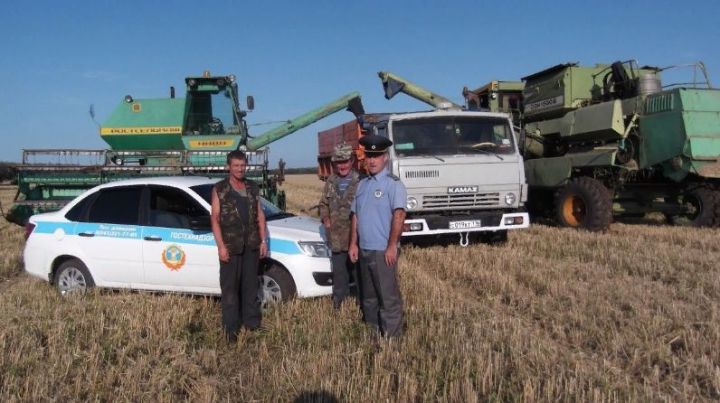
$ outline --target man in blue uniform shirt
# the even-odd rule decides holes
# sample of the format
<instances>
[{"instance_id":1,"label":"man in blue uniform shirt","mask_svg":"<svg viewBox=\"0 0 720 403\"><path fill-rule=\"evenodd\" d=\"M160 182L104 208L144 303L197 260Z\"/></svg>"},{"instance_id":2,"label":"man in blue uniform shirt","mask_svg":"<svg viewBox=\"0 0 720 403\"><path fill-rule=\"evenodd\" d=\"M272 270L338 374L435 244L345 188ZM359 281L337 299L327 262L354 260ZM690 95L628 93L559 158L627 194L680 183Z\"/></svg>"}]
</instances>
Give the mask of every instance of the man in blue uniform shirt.
<instances>
[{"instance_id":1,"label":"man in blue uniform shirt","mask_svg":"<svg viewBox=\"0 0 720 403\"><path fill-rule=\"evenodd\" d=\"M399 242L403 227L407 195L406 190L399 178L391 174L386 166L388 158L386 149L393 144L389 139L376 135L368 135L361 138L360 143L365 147L366 165L370 175L360 181L355 197L351 206L351 238L348 252L351 260L360 262L360 275L362 287L362 305L364 320L387 337L396 337L402 335L403 321L403 302L398 283L397 268Z\"/></svg>"}]
</instances>

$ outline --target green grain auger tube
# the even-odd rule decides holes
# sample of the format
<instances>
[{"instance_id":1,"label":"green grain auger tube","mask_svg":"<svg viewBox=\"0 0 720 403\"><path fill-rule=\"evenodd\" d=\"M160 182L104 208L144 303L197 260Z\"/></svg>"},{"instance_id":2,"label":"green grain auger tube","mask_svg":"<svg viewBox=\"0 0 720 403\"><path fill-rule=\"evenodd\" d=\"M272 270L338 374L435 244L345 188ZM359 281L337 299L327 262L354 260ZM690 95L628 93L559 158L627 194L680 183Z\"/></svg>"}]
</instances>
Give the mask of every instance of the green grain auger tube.
<instances>
[{"instance_id":1,"label":"green grain auger tube","mask_svg":"<svg viewBox=\"0 0 720 403\"><path fill-rule=\"evenodd\" d=\"M671 223L705 227L720 226L720 90L711 87L703 63L663 68L640 66L634 61L584 67L573 63L561 64L523 78L521 111L519 117L529 194L529 206L532 214L549 216L562 226L575 227L596 231L605 230L615 217L640 217L653 212L664 215ZM660 75L663 71L677 67L692 67L701 81L661 86ZM506 85L508 92L497 91L493 94L485 87L466 92L468 103L480 104L489 96L517 96L520 92L516 85Z\"/></svg>"},{"instance_id":2,"label":"green grain auger tube","mask_svg":"<svg viewBox=\"0 0 720 403\"><path fill-rule=\"evenodd\" d=\"M397 93L403 93L420 101L428 104L436 109L445 110L454 110L458 111L463 109L463 107L453 102L447 98L428 90L391 72L382 71L377 73L381 81L386 99L391 100Z\"/></svg>"},{"instance_id":3,"label":"green grain auger tube","mask_svg":"<svg viewBox=\"0 0 720 403\"><path fill-rule=\"evenodd\" d=\"M248 112L240 108L236 76L212 76L206 71L201 77L186 77L186 97L175 98L175 90L171 86L169 98L155 99L136 99L128 94L100 127L101 138L111 147L107 150L47 149L23 150L22 162L18 167L18 191L13 205L6 214L7 220L23 226L32 214L56 210L89 188L110 181L142 176L195 175L221 177L227 175L225 159L228 151L239 149L245 151L248 157L247 177L258 183L264 197L285 209L285 195L277 186L283 182L283 163L277 173L272 173L269 167L267 145L338 111L346 109L358 115L364 113L359 93L353 92L290 120L275 128L259 135L250 136L245 118ZM254 110L254 98L247 96L247 110Z\"/></svg>"}]
</instances>

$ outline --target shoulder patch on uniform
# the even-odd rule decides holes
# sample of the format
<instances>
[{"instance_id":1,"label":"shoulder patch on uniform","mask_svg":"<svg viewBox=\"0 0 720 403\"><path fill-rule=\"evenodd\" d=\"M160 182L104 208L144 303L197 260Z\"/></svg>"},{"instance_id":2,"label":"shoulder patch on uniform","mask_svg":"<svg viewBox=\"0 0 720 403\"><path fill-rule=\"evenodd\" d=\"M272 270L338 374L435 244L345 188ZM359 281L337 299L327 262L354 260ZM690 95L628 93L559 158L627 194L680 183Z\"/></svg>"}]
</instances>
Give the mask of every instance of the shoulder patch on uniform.
<instances>
[{"instance_id":1,"label":"shoulder patch on uniform","mask_svg":"<svg viewBox=\"0 0 720 403\"><path fill-rule=\"evenodd\" d=\"M387 176L395 181L400 181L400 178L397 176L393 174L389 173L388 174Z\"/></svg>"}]
</instances>

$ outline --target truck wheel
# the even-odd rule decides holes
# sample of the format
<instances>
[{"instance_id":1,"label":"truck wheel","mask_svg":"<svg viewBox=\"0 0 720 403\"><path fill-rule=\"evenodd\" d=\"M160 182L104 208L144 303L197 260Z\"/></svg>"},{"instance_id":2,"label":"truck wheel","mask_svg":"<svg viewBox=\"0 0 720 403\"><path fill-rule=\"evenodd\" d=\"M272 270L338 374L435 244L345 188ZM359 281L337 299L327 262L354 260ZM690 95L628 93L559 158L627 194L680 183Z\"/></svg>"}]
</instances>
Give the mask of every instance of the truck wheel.
<instances>
[{"instance_id":1,"label":"truck wheel","mask_svg":"<svg viewBox=\"0 0 720 403\"><path fill-rule=\"evenodd\" d=\"M610 194L606 187L597 180L587 177L578 177L572 179L563 187L556 192L554 202L556 213L556 218L560 226L586 229L590 231L602 231L607 229L612 220L612 203Z\"/></svg>"},{"instance_id":2,"label":"truck wheel","mask_svg":"<svg viewBox=\"0 0 720 403\"><path fill-rule=\"evenodd\" d=\"M54 276L54 283L61 295L78 294L84 294L90 288L94 287L95 285L91 275L83 262L77 259L71 259L62 263L57 269Z\"/></svg>"},{"instance_id":3,"label":"truck wheel","mask_svg":"<svg viewBox=\"0 0 720 403\"><path fill-rule=\"evenodd\" d=\"M671 223L675 225L689 225L695 227L712 227L720 224L720 192L714 191L704 186L700 186L686 190L683 194L683 203L689 210L688 214L669 217Z\"/></svg>"},{"instance_id":4,"label":"truck wheel","mask_svg":"<svg viewBox=\"0 0 720 403\"><path fill-rule=\"evenodd\" d=\"M508 238L508 234L507 230L499 230L501 231L487 232L482 232L480 236L481 242L494 246L499 246L503 245L507 242Z\"/></svg>"},{"instance_id":5,"label":"truck wheel","mask_svg":"<svg viewBox=\"0 0 720 403\"><path fill-rule=\"evenodd\" d=\"M283 268L276 264L273 264L259 276L260 285L259 290L259 295L262 309L265 309L271 305L290 300L296 295L296 287L291 275Z\"/></svg>"},{"instance_id":6,"label":"truck wheel","mask_svg":"<svg viewBox=\"0 0 720 403\"><path fill-rule=\"evenodd\" d=\"M554 205L554 195L553 191L547 189L534 187L529 187L528 200L526 204L532 222L540 222L552 219L554 214L553 203Z\"/></svg>"}]
</instances>

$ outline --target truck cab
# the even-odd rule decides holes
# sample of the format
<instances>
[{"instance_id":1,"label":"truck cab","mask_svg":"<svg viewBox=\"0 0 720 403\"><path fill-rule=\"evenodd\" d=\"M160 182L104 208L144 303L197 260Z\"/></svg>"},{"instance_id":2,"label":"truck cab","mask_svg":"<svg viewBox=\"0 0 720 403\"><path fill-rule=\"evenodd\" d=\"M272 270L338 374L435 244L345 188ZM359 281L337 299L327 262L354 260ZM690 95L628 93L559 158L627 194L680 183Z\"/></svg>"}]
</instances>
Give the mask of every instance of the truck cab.
<instances>
[{"instance_id":1,"label":"truck cab","mask_svg":"<svg viewBox=\"0 0 720 403\"><path fill-rule=\"evenodd\" d=\"M523 160L520 154L510 114L468 110L446 98L390 72L382 71L378 73L387 100L400 92L436 108L431 111L399 113L358 114L357 122L349 122L318 134L318 174L322 180L330 173L330 153L334 145L344 142L351 144L356 151L357 161L356 167L362 169L363 152L357 141L367 132L387 137L394 143L389 151L389 170L403 182L407 190L406 217L403 233L404 237L459 234L461 246L468 246L470 233L480 233L490 240L505 240L509 229L528 228L530 218L523 208L527 198L527 189ZM511 104L509 97L506 103Z\"/></svg>"},{"instance_id":2,"label":"truck cab","mask_svg":"<svg viewBox=\"0 0 720 403\"><path fill-rule=\"evenodd\" d=\"M367 115L362 125L366 132L375 132L392 140L394 144L389 151L389 168L406 186L408 197L404 236L437 235L453 233L461 233L461 243L466 243L468 232L498 232L504 236L507 229L525 228L529 226L529 216L522 209L528 195L522 162L515 138L512 122L507 114L450 110L436 110L424 112Z\"/></svg>"}]
</instances>

